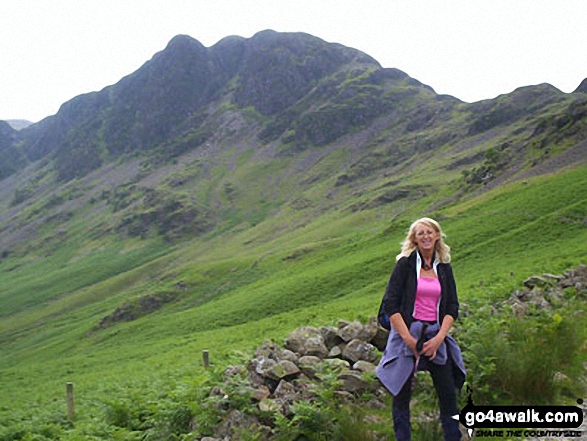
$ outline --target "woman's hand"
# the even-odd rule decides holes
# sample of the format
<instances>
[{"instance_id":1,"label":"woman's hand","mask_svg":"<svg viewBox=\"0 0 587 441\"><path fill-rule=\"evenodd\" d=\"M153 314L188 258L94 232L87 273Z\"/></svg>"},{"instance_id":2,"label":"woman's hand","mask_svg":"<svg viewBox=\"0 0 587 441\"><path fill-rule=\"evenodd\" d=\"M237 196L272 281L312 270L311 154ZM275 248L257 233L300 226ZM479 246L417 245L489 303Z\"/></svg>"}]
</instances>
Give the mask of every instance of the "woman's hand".
<instances>
[{"instance_id":1,"label":"woman's hand","mask_svg":"<svg viewBox=\"0 0 587 441\"><path fill-rule=\"evenodd\" d=\"M416 357L418 356L417 345L417 339L412 336L412 335L408 333L405 337L402 338L406 346L413 352Z\"/></svg>"},{"instance_id":2,"label":"woman's hand","mask_svg":"<svg viewBox=\"0 0 587 441\"><path fill-rule=\"evenodd\" d=\"M417 345L417 339L412 336L409 331L400 313L396 313L389 317L391 324L401 337L404 342L409 349L413 352L416 357L418 356Z\"/></svg>"},{"instance_id":3,"label":"woman's hand","mask_svg":"<svg viewBox=\"0 0 587 441\"><path fill-rule=\"evenodd\" d=\"M423 348L421 354L427 356L431 361L436 357L437 351L440 346L445 339L438 333L436 336L429 340L424 343Z\"/></svg>"},{"instance_id":4,"label":"woman's hand","mask_svg":"<svg viewBox=\"0 0 587 441\"><path fill-rule=\"evenodd\" d=\"M453 317L447 314L444 318L440 329L437 335L431 339L424 343L423 348L421 354L429 357L430 360L433 360L436 356L437 351L440 346L444 340L450 329L454 321Z\"/></svg>"}]
</instances>

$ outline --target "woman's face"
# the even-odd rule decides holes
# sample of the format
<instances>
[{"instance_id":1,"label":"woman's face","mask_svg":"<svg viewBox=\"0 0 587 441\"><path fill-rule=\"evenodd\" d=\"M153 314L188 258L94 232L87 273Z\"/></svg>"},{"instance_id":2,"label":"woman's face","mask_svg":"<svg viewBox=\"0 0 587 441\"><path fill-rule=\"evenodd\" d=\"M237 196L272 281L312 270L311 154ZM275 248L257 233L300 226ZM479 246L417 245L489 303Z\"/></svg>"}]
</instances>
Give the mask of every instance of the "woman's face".
<instances>
[{"instance_id":1,"label":"woman's face","mask_svg":"<svg viewBox=\"0 0 587 441\"><path fill-rule=\"evenodd\" d=\"M423 251L430 250L430 251L434 249L436 241L440 239L440 233L436 231L434 227L423 223L417 225L415 231L414 242L419 249Z\"/></svg>"}]
</instances>

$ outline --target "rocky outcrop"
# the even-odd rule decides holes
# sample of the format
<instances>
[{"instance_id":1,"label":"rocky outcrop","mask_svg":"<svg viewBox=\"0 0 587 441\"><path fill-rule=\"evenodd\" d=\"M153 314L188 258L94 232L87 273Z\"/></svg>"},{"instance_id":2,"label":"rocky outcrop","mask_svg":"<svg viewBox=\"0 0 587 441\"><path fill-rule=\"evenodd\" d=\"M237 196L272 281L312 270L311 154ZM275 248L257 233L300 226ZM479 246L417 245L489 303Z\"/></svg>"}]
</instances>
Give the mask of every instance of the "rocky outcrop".
<instances>
[{"instance_id":1,"label":"rocky outcrop","mask_svg":"<svg viewBox=\"0 0 587 441\"><path fill-rule=\"evenodd\" d=\"M570 295L576 295L587 299L587 266L581 265L576 268L568 271L561 275L555 275L547 273L530 277L524 281L524 289L518 290L507 299L503 304L510 307L516 316L524 315L533 309L538 310L552 310L564 302L566 297Z\"/></svg>"},{"instance_id":2,"label":"rocky outcrop","mask_svg":"<svg viewBox=\"0 0 587 441\"><path fill-rule=\"evenodd\" d=\"M231 365L224 370L224 385L214 387L209 395L218 398L218 402L224 402L225 417L215 431L215 438L203 438L209 441L231 439L235 434L235 428L252 427L263 433L264 439L272 439L273 428L266 418L263 422L257 418L255 412L243 413L242 409L230 409L230 394L236 381L241 383L239 389L249 400L250 404L262 413L279 413L290 419L295 415L295 403L303 401L312 402L316 400L325 381L331 381L334 375L334 398L346 404L360 403L370 408L381 408L386 406L383 400L388 393L373 375L380 357L379 348L383 349L389 333L378 326L375 318L366 324L341 321L337 327L331 326L317 327L303 326L290 333L282 346L272 341L267 341L257 348L252 359L243 365Z\"/></svg>"},{"instance_id":3,"label":"rocky outcrop","mask_svg":"<svg viewBox=\"0 0 587 441\"><path fill-rule=\"evenodd\" d=\"M117 323L132 321L151 313L161 308L167 304L176 301L180 295L176 292L165 292L155 294L142 296L131 301L126 302L110 314L104 317L100 322L92 331L107 328Z\"/></svg>"},{"instance_id":4,"label":"rocky outcrop","mask_svg":"<svg viewBox=\"0 0 587 441\"><path fill-rule=\"evenodd\" d=\"M585 78L573 93L586 93L587 95L587 78Z\"/></svg>"}]
</instances>

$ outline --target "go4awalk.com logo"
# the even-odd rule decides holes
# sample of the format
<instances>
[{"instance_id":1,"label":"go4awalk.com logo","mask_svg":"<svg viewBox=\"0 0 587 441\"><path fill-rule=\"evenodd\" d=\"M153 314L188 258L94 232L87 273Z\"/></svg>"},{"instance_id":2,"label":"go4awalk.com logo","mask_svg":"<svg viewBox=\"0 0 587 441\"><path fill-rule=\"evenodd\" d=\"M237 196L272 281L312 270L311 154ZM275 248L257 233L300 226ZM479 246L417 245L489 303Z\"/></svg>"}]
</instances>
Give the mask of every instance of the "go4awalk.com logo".
<instances>
[{"instance_id":1,"label":"go4awalk.com logo","mask_svg":"<svg viewBox=\"0 0 587 441\"><path fill-rule=\"evenodd\" d=\"M468 388L468 403L458 414L453 417L466 427L470 438L474 437L552 437L579 438L582 434L580 428L583 421L583 410L577 406L476 406L473 402L470 388ZM583 399L576 400L579 405L583 404Z\"/></svg>"}]
</instances>

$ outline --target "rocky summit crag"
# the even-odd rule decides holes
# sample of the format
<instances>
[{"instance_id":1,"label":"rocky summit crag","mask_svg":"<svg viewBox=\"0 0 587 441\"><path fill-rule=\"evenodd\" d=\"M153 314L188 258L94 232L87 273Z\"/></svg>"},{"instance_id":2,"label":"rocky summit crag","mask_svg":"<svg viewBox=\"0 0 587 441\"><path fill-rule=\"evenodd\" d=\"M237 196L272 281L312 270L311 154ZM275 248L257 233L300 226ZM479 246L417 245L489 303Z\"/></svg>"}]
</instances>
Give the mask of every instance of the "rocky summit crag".
<instances>
[{"instance_id":1,"label":"rocky summit crag","mask_svg":"<svg viewBox=\"0 0 587 441\"><path fill-rule=\"evenodd\" d=\"M4 122L0 128L0 227L5 233L0 241L3 252L15 252L31 239L52 241L39 227L56 218L63 231L70 230L82 212L93 211L87 226L98 236L117 234L136 237L162 236L169 240L222 231L244 221L256 224L268 215L291 208L305 218L345 206L356 212L386 206L400 213L405 204L441 190L439 183L451 185L451 194L442 196L433 209L469 194L530 176L584 163L587 157L587 99L580 86L574 94L565 94L549 85L527 86L497 98L469 104L449 96L435 94L434 90L395 68L382 68L376 60L358 50L327 42L307 34L263 31L250 38L228 37L208 48L189 36L179 35L135 72L100 91L81 95L63 104L58 113L17 132Z\"/></svg>"},{"instance_id":2,"label":"rocky summit crag","mask_svg":"<svg viewBox=\"0 0 587 441\"><path fill-rule=\"evenodd\" d=\"M357 113L333 134L318 133L311 121L299 121L302 132L299 137L323 143L333 140L354 125L365 125L376 116L389 109L389 105L380 101L378 85L389 79L406 79L406 75L393 70L383 70L376 61L361 52L338 45L329 45L314 37L301 34L280 34L266 30L249 39L229 37L208 49L191 37L181 35L172 39L165 50L157 54L136 72L124 78L118 83L101 91L80 96L64 104L56 115L48 118L26 132L26 141L23 147L30 159L38 159L55 152L59 177L65 180L80 176L123 154L160 148L166 156L175 156L197 147L213 136L223 106L233 106L237 110L251 109L267 121L260 137L265 140L276 139L307 111L309 105L326 101L340 92L336 90L350 77L366 76L361 82L366 92L365 99L357 98L357 104L365 108L347 108Z\"/></svg>"}]
</instances>

